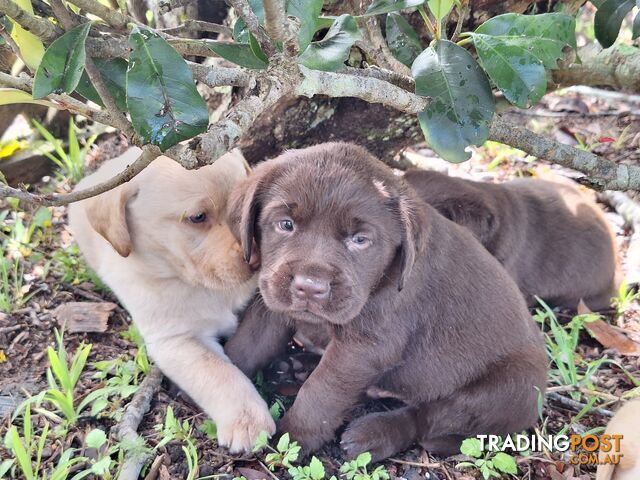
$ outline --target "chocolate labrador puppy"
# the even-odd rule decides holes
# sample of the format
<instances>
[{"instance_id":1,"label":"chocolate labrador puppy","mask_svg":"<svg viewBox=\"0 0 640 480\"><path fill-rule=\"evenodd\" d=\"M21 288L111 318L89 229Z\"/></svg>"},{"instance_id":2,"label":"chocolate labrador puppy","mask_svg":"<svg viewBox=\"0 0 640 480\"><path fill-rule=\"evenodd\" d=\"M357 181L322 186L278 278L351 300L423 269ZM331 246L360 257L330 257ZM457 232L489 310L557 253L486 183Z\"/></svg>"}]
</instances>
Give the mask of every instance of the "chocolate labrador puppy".
<instances>
[{"instance_id":1,"label":"chocolate labrador puppy","mask_svg":"<svg viewBox=\"0 0 640 480\"><path fill-rule=\"evenodd\" d=\"M421 170L408 170L404 179L417 191L421 198L451 220L470 229L491 254L501 262L520 288L530 306L537 304L535 296L539 296L551 304L575 309L581 299L593 310L607 309L617 286L617 253L612 231L598 206L568 181L561 182L536 179L520 179L501 184L485 183L450 177L437 172Z\"/></svg>"},{"instance_id":2,"label":"chocolate labrador puppy","mask_svg":"<svg viewBox=\"0 0 640 480\"><path fill-rule=\"evenodd\" d=\"M530 317L517 286L501 266L467 230L444 218L423 202L404 181L361 147L342 143L328 143L300 150L292 150L257 167L251 176L232 193L228 220L240 239L248 260L255 245L262 261L258 282L263 300L253 304L225 351L248 376L271 361L285 346L296 321L329 326L332 338L317 368L303 384L294 403L279 423L279 430L289 432L309 453L332 439L348 413L367 393L400 399L406 406L385 412L368 414L349 423L341 442L351 458L368 450L377 461L417 443L434 453L455 454L464 438L482 433L504 434L528 428L536 422L538 397L545 388L547 363L540 333Z\"/></svg>"}]
</instances>

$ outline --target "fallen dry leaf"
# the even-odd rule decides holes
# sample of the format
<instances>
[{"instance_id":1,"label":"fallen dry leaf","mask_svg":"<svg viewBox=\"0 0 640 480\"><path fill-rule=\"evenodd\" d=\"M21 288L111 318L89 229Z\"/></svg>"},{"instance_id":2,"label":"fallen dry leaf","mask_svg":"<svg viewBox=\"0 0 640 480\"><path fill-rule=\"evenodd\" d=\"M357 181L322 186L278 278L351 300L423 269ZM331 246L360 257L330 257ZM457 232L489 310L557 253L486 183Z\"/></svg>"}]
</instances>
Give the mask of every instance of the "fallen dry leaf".
<instances>
[{"instance_id":1,"label":"fallen dry leaf","mask_svg":"<svg viewBox=\"0 0 640 480\"><path fill-rule=\"evenodd\" d=\"M592 322L586 322L585 326L593 337L602 345L606 348L610 348L614 349L623 355L632 356L640 356L640 344L632 340L613 326L600 319Z\"/></svg>"},{"instance_id":2,"label":"fallen dry leaf","mask_svg":"<svg viewBox=\"0 0 640 480\"><path fill-rule=\"evenodd\" d=\"M269 476L265 472L256 470L251 468L241 467L236 468L236 469L240 475L244 476L248 480L269 480Z\"/></svg>"},{"instance_id":3,"label":"fallen dry leaf","mask_svg":"<svg viewBox=\"0 0 640 480\"><path fill-rule=\"evenodd\" d=\"M58 323L65 326L66 331L73 333L78 332L105 332L107 328L107 322L111 312L118 306L110 302L69 302L64 304L59 305L52 313Z\"/></svg>"}]
</instances>

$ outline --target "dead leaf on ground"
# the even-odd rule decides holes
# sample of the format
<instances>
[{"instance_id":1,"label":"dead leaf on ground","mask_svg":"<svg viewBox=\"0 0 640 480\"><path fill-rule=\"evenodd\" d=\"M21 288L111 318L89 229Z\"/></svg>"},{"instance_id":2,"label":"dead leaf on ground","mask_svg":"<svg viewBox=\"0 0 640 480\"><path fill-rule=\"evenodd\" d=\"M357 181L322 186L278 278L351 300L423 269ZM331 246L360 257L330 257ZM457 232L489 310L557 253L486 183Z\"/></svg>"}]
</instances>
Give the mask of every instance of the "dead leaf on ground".
<instances>
[{"instance_id":1,"label":"dead leaf on ground","mask_svg":"<svg viewBox=\"0 0 640 480\"><path fill-rule=\"evenodd\" d=\"M65 330L72 333L79 332L105 332L107 328L107 323L110 313L118 306L111 302L69 302L64 304L59 305L52 313L54 317L60 325L65 325Z\"/></svg>"},{"instance_id":2,"label":"dead leaf on ground","mask_svg":"<svg viewBox=\"0 0 640 480\"><path fill-rule=\"evenodd\" d=\"M593 338L594 338L604 347L614 349L622 355L633 356L640 356L640 343L635 342L617 328L613 326L601 319L584 323L585 326ZM577 307L577 315L585 315L592 312L581 299Z\"/></svg>"},{"instance_id":3,"label":"dead leaf on ground","mask_svg":"<svg viewBox=\"0 0 640 480\"><path fill-rule=\"evenodd\" d=\"M240 475L244 476L248 480L268 480L269 476L263 471L259 471L254 469L242 467L235 468Z\"/></svg>"}]
</instances>

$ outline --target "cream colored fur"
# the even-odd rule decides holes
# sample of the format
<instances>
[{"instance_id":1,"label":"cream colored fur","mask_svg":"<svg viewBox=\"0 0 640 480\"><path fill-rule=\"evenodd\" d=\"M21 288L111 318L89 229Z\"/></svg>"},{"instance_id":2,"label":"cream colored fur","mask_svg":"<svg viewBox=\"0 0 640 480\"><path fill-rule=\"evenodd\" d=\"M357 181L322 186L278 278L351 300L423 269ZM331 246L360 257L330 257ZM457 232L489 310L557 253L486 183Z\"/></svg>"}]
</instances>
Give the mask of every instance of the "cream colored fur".
<instances>
[{"instance_id":1,"label":"cream colored fur","mask_svg":"<svg viewBox=\"0 0 640 480\"><path fill-rule=\"evenodd\" d=\"M604 434L615 435L624 435L620 442L620 452L612 451L608 453L614 454L621 453L622 457L618 465L608 464L602 464L597 467L596 480L640 480L640 398L636 398L628 402L618 410L607 426ZM600 452L600 461L604 462L604 454Z\"/></svg>"},{"instance_id":2,"label":"cream colored fur","mask_svg":"<svg viewBox=\"0 0 640 480\"><path fill-rule=\"evenodd\" d=\"M150 356L167 376L184 390L217 423L219 444L235 452L251 449L258 434L263 430L273 435L275 425L264 402L249 379L229 361L219 343L220 337L232 335L237 325L236 311L244 306L256 289L255 279L242 257L239 246L224 222L226 199L233 185L246 176L246 163L239 152L231 152L210 165L190 172L166 157L160 157L130 182L96 197L71 205L69 212L69 222L79 246L89 264L113 291L128 310L145 340ZM106 180L121 171L141 153L139 149L131 148L121 156L105 163L100 169L80 182L76 189L82 189ZM203 223L192 223L189 218L205 212L207 217Z\"/></svg>"}]
</instances>

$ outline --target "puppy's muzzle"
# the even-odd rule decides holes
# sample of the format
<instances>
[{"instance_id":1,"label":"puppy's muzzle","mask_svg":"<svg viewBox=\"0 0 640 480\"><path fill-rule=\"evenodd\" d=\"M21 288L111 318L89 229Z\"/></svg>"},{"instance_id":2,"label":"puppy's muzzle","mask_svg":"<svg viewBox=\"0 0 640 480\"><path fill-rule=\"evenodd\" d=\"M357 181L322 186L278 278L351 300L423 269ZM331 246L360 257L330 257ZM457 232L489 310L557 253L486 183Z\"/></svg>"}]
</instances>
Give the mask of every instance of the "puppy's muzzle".
<instances>
[{"instance_id":1,"label":"puppy's muzzle","mask_svg":"<svg viewBox=\"0 0 640 480\"><path fill-rule=\"evenodd\" d=\"M321 301L327 299L330 293L330 285L329 281L320 278L307 275L302 275L298 274L294 276L291 286L292 292L295 297L300 300Z\"/></svg>"}]
</instances>

